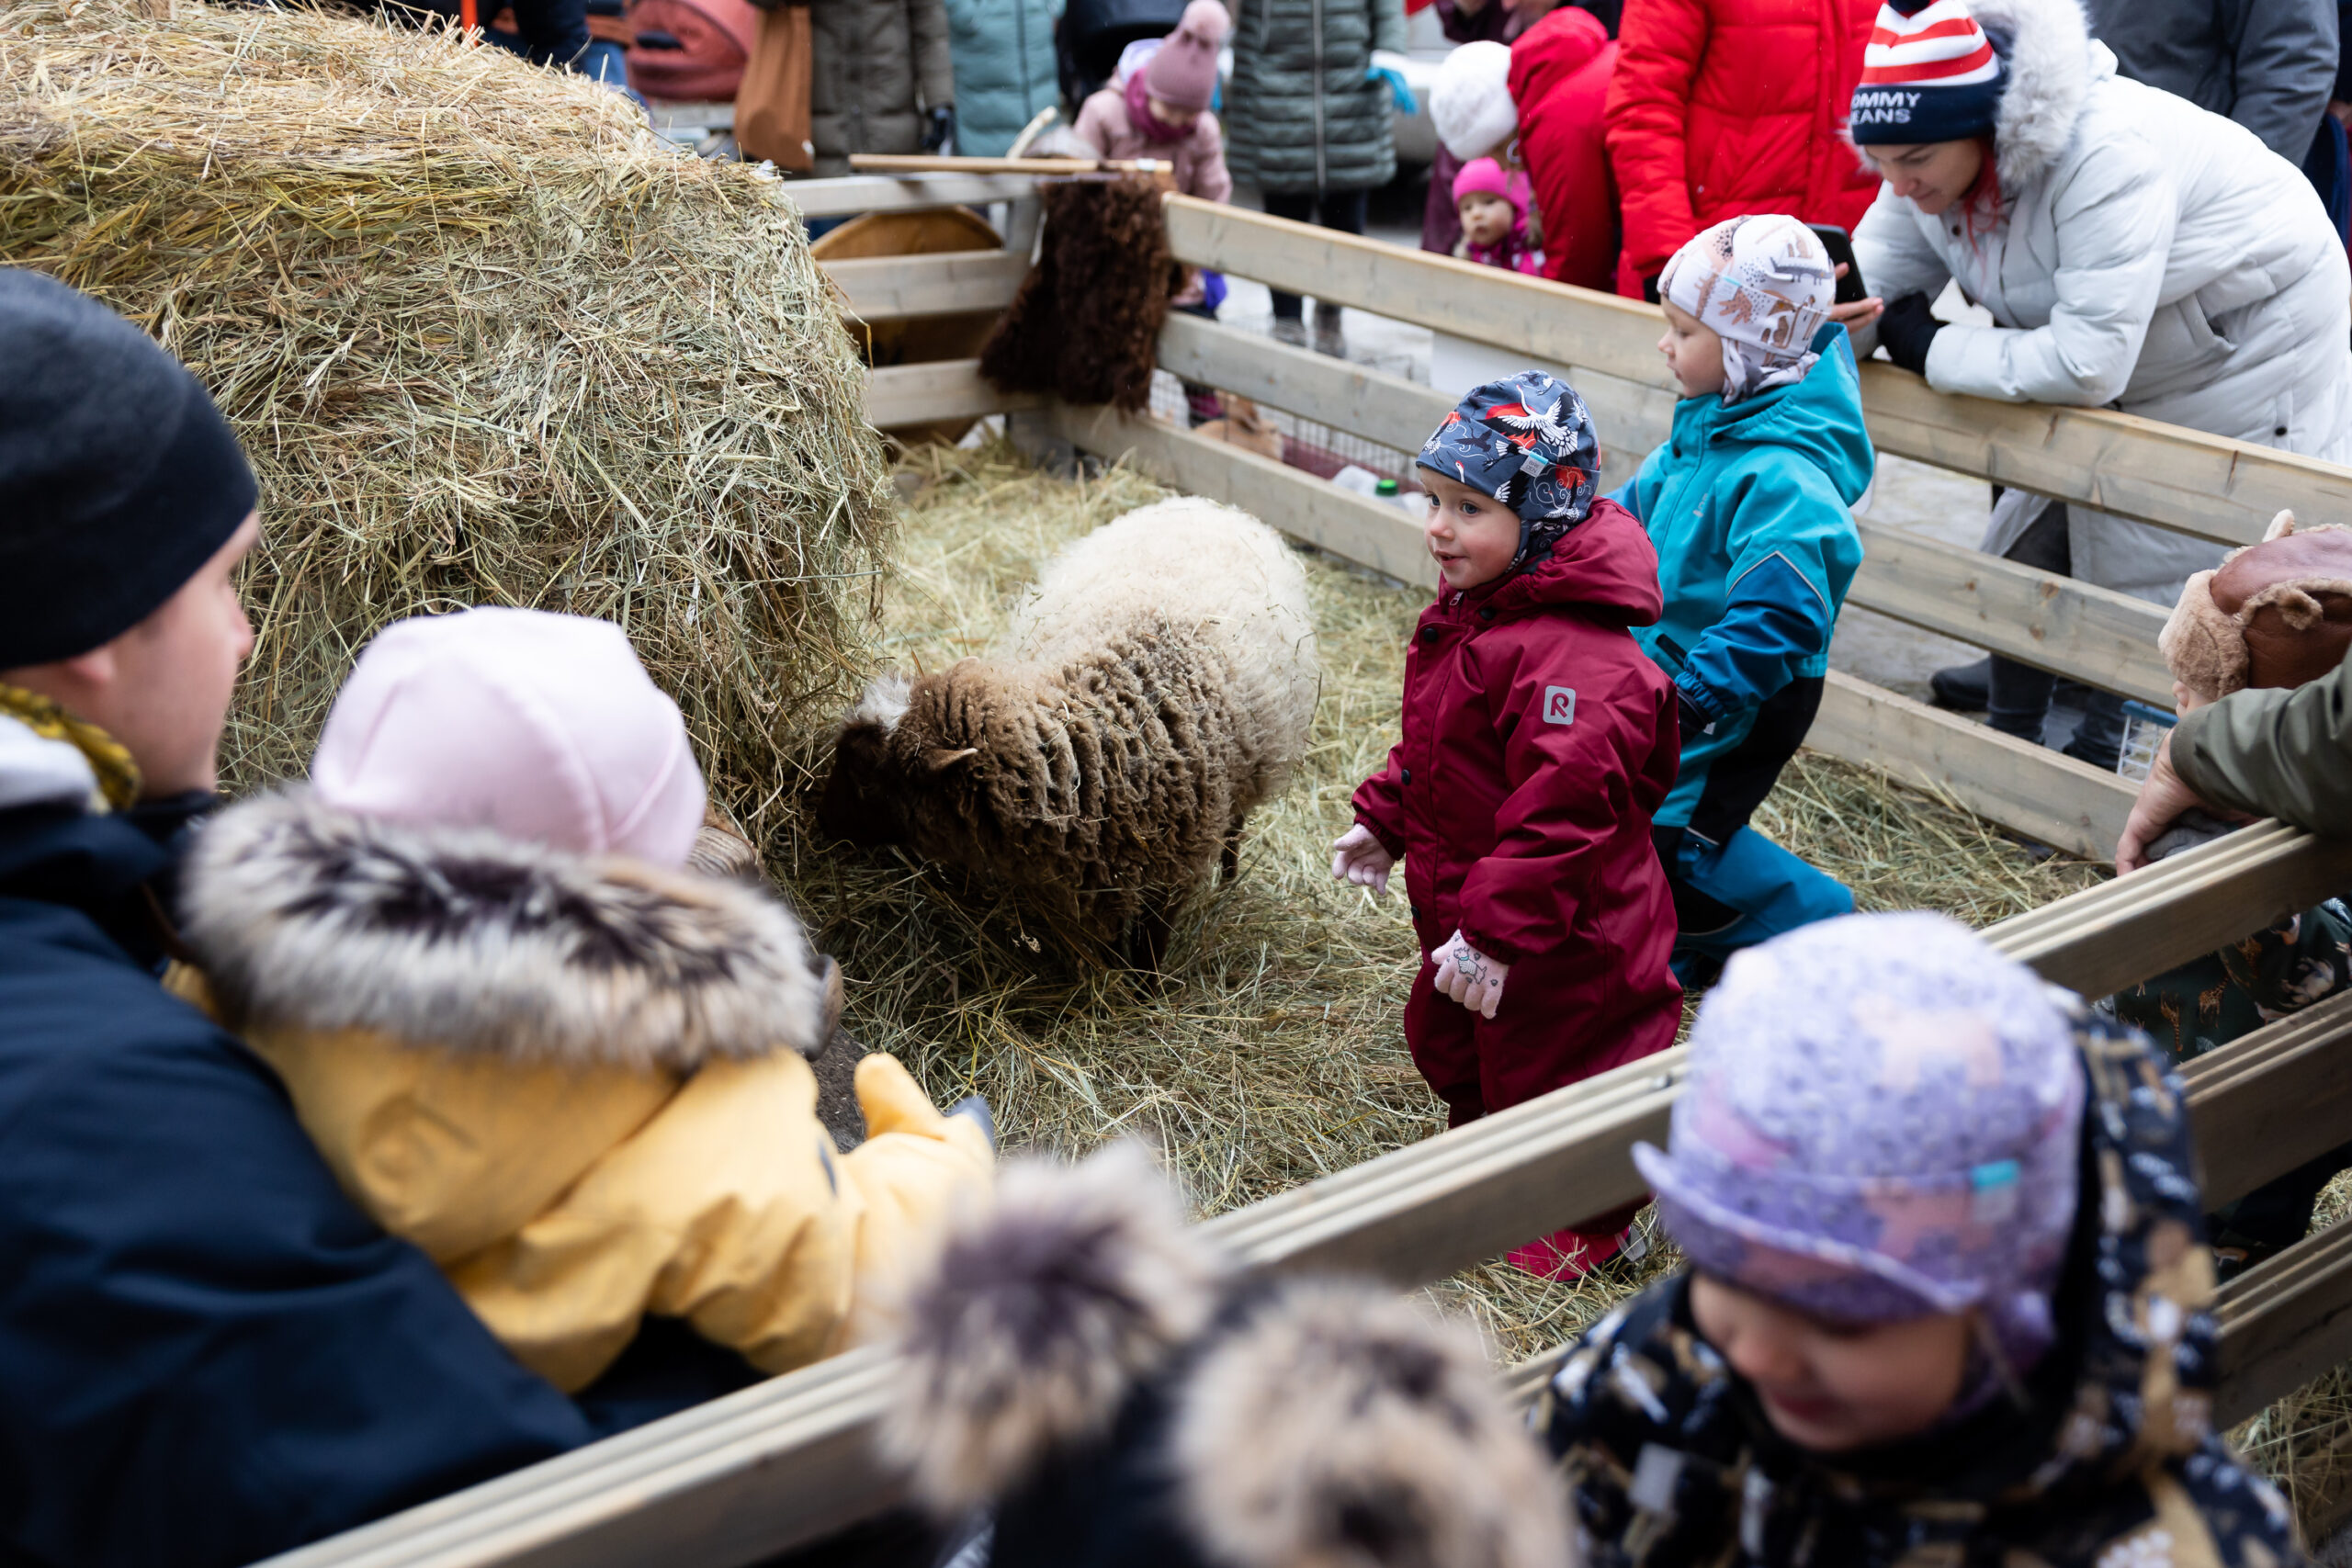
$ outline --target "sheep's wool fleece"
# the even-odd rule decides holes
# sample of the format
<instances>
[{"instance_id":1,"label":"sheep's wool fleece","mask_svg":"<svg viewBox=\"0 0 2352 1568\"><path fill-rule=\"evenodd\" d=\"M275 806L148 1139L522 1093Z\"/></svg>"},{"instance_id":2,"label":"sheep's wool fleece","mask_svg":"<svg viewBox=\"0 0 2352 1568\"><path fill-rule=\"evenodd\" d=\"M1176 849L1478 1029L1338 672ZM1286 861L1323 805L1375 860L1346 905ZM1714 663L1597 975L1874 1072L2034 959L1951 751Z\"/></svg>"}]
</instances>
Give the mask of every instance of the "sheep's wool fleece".
<instances>
[{"instance_id":1,"label":"sheep's wool fleece","mask_svg":"<svg viewBox=\"0 0 2352 1568\"><path fill-rule=\"evenodd\" d=\"M1006 637L989 660L968 660L913 682L878 681L846 725L821 817L839 795L899 816L905 839L922 853L1037 892L1099 932L1120 934L1138 913L1159 918L1231 852L1249 812L1283 789L1305 750L1320 679L1303 569L1277 534L1243 512L1195 498L1179 498L1132 512L1063 549L1018 606Z\"/></svg>"}]
</instances>

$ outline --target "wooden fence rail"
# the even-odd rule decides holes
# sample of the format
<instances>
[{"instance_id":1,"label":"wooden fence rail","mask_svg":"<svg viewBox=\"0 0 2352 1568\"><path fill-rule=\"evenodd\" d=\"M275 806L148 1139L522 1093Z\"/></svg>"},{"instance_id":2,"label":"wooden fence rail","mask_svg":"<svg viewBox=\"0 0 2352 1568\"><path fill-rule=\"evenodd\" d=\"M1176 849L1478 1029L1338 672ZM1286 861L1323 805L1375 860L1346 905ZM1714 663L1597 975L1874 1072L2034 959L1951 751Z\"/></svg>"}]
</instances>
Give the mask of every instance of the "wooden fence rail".
<instances>
[{"instance_id":1,"label":"wooden fence rail","mask_svg":"<svg viewBox=\"0 0 2352 1568\"><path fill-rule=\"evenodd\" d=\"M273 1561L280 1568L616 1568L651 1562L731 1568L820 1538L898 1500L897 1482L875 1462L868 1443L890 1380L887 1359L870 1349L844 1356ZM1257 1268L1352 1267L1404 1284L1421 1282L1638 1192L1627 1151L1636 1139L1660 1139L1684 1067L1678 1048L1207 1222L1218 1237ZM2095 993L2199 954L2269 919L2268 911L2352 881L2352 846L2267 823L1988 929L1987 938L2054 982ZM2352 1264L2342 1256L2352 1229L2327 1232L2234 1283L2224 1296L2225 1408L2241 1415L2265 1402L2278 1380L2352 1355ZM2211 1126L2238 1137L2324 1095L2351 1096L2342 1068L2311 1054L2327 1048L2339 1065L2350 1003L2236 1041L2192 1068L2188 1089L2203 1159L2217 1161ZM2301 1142L2247 1148L2233 1140L2228 1181L2255 1183L2301 1162Z\"/></svg>"}]
</instances>

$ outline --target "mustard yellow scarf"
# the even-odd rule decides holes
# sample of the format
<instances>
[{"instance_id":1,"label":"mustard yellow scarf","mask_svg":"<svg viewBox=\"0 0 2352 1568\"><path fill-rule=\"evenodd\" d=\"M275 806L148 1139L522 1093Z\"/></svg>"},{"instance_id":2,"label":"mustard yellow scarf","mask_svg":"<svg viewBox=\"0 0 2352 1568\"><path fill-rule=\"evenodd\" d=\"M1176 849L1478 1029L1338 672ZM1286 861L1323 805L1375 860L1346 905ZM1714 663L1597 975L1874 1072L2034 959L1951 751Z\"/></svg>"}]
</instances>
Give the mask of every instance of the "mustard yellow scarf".
<instances>
[{"instance_id":1,"label":"mustard yellow scarf","mask_svg":"<svg viewBox=\"0 0 2352 1568\"><path fill-rule=\"evenodd\" d=\"M90 764L107 808L120 810L138 800L143 784L141 771L127 748L96 726L74 717L51 699L16 686L0 683L0 714L18 720L43 739L64 741L74 746Z\"/></svg>"}]
</instances>

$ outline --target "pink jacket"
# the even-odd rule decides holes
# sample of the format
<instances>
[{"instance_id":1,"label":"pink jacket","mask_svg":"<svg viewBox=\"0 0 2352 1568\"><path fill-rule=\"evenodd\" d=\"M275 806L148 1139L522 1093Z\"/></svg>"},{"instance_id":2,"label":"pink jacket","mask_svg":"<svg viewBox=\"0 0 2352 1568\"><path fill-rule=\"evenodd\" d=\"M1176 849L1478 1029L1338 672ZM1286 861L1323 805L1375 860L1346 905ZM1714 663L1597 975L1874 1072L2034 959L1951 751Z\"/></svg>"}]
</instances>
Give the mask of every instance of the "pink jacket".
<instances>
[{"instance_id":1,"label":"pink jacket","mask_svg":"<svg viewBox=\"0 0 2352 1568\"><path fill-rule=\"evenodd\" d=\"M1233 186L1223 153L1221 130L1215 114L1204 111L1186 138L1168 142L1149 141L1135 130L1124 96L1116 86L1104 86L1084 100L1074 129L1077 136L1104 159L1154 158L1173 163L1177 189L1183 194L1216 202L1229 202Z\"/></svg>"}]
</instances>

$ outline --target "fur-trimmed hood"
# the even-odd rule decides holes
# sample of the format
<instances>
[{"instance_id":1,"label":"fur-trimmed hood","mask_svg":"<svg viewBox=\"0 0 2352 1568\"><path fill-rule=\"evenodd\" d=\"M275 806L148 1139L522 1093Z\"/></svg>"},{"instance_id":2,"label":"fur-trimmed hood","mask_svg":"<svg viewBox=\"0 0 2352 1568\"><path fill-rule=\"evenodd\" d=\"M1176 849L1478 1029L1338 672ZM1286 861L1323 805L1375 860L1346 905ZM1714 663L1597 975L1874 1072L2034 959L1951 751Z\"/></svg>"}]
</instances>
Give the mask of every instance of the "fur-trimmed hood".
<instances>
[{"instance_id":1,"label":"fur-trimmed hood","mask_svg":"<svg viewBox=\"0 0 2352 1568\"><path fill-rule=\"evenodd\" d=\"M956 1236L912 1302L886 1443L910 1472L918 1495L943 1517L993 1506L992 1568L1219 1564L1223 1568L1553 1568L1570 1560L1566 1505L1549 1469L1500 1392L1477 1339L1371 1284L1328 1280L1245 1281L1193 1231L1141 1152L1120 1145L1075 1168L1032 1165L1004 1173L994 1214Z\"/></svg>"},{"instance_id":2,"label":"fur-trimmed hood","mask_svg":"<svg viewBox=\"0 0 2352 1568\"><path fill-rule=\"evenodd\" d=\"M420 829L341 812L296 788L227 807L203 831L187 861L182 886L182 931L231 1026L319 1031L371 1030L405 1042L531 1061L689 1071L710 1058L755 1058L786 1047L814 1055L824 1047L839 1001L831 963L816 956L792 911L746 885L616 857L589 858L474 829Z\"/></svg>"},{"instance_id":3,"label":"fur-trimmed hood","mask_svg":"<svg viewBox=\"0 0 2352 1568\"><path fill-rule=\"evenodd\" d=\"M2116 73L2115 56L2102 44L2095 44L2077 0L1970 0L1970 8L2007 65L2008 77L1996 111L1995 127L1996 173L2003 191L2014 191L2042 176L2066 148L2085 107L2094 81Z\"/></svg>"}]
</instances>

